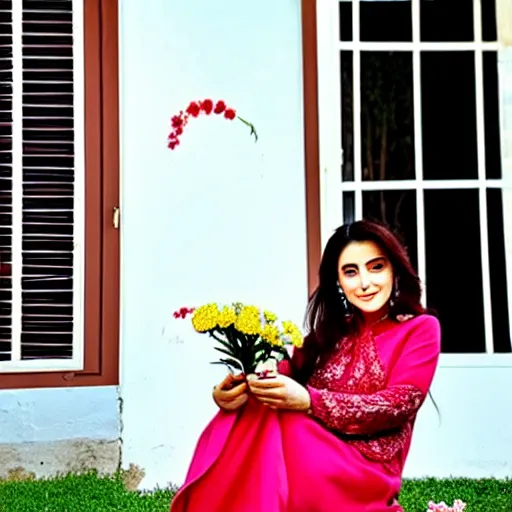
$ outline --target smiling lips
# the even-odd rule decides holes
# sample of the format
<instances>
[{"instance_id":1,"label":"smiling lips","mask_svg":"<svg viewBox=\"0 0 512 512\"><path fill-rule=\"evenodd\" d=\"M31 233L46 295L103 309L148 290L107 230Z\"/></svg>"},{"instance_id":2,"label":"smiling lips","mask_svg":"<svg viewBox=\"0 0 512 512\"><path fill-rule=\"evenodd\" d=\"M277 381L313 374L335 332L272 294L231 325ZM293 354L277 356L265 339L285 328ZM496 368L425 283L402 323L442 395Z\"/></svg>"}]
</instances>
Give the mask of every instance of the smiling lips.
<instances>
[{"instance_id":1,"label":"smiling lips","mask_svg":"<svg viewBox=\"0 0 512 512\"><path fill-rule=\"evenodd\" d=\"M379 292L375 292L375 293L362 296L359 296L358 299L364 301L364 302L368 302L372 300L377 294Z\"/></svg>"}]
</instances>

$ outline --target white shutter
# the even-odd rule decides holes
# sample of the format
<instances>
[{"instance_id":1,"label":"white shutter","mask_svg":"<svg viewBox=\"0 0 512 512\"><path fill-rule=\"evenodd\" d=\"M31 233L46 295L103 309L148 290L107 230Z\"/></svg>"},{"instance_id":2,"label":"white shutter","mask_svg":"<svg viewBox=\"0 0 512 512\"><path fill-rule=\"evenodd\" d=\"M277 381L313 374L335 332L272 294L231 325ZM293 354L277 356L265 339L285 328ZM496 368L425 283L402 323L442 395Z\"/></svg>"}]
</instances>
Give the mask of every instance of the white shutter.
<instances>
[{"instance_id":1,"label":"white shutter","mask_svg":"<svg viewBox=\"0 0 512 512\"><path fill-rule=\"evenodd\" d=\"M82 368L83 360L82 298L83 290L83 276L82 267L84 162L83 151L83 30L81 1L65 0L0 0L0 258L3 274L0 278L0 371L51 371Z\"/></svg>"}]
</instances>

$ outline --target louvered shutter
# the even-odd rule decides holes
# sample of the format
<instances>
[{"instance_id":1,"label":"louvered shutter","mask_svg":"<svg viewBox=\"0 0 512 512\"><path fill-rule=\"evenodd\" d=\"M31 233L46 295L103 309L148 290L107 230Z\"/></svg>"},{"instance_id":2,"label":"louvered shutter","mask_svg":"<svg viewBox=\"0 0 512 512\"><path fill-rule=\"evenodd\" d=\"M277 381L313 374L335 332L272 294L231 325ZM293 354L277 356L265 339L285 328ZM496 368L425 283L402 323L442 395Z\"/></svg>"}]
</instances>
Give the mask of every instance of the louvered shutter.
<instances>
[{"instance_id":1,"label":"louvered shutter","mask_svg":"<svg viewBox=\"0 0 512 512\"><path fill-rule=\"evenodd\" d=\"M71 0L0 0L0 260L1 264L0 291L0 371L80 369L82 362L81 338L82 250L83 213L81 209L83 192L83 71L80 65L81 40L77 22L79 2Z\"/></svg>"}]
</instances>

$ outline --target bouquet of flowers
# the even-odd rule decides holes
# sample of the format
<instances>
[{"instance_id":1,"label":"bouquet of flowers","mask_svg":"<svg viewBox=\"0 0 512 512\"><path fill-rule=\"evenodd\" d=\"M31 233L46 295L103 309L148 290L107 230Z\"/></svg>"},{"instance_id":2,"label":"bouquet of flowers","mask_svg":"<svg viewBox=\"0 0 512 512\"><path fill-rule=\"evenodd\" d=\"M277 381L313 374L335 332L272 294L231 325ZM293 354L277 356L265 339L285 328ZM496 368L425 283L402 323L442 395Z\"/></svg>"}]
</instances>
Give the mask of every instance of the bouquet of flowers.
<instances>
[{"instance_id":1,"label":"bouquet of flowers","mask_svg":"<svg viewBox=\"0 0 512 512\"><path fill-rule=\"evenodd\" d=\"M429 502L427 512L463 512L466 508L466 504L461 500L455 500L452 506L448 506L445 502L441 502L436 504L432 501Z\"/></svg>"},{"instance_id":2,"label":"bouquet of flowers","mask_svg":"<svg viewBox=\"0 0 512 512\"><path fill-rule=\"evenodd\" d=\"M275 314L269 311L261 310L255 306L238 303L223 306L216 303L209 303L196 308L182 308L174 313L174 318L185 318L190 314L192 324L195 330L200 333L206 333L219 343L215 349L224 356L211 364L225 364L233 373L237 371L246 374L272 371L271 367L272 363L276 366L278 361L291 358L289 350L292 346L299 347L303 344L303 337L301 332L295 324L289 321L280 322Z\"/></svg>"}]
</instances>

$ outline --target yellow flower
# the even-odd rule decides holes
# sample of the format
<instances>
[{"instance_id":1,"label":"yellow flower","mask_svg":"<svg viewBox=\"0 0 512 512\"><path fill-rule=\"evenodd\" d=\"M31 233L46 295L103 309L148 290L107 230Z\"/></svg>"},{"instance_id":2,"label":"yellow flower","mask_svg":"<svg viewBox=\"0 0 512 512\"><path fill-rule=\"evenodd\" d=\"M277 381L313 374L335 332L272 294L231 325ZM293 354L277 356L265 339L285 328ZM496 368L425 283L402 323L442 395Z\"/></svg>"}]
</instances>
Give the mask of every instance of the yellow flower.
<instances>
[{"instance_id":1,"label":"yellow flower","mask_svg":"<svg viewBox=\"0 0 512 512\"><path fill-rule=\"evenodd\" d=\"M222 309L219 315L218 322L219 327L224 328L228 327L235 323L237 317L234 309L230 307L226 306Z\"/></svg>"},{"instance_id":2,"label":"yellow flower","mask_svg":"<svg viewBox=\"0 0 512 512\"><path fill-rule=\"evenodd\" d=\"M260 334L261 330L260 313L258 308L254 306L243 306L241 309L235 322L235 328L244 334L249 335L253 335Z\"/></svg>"},{"instance_id":3,"label":"yellow flower","mask_svg":"<svg viewBox=\"0 0 512 512\"><path fill-rule=\"evenodd\" d=\"M196 331L201 332L206 332L215 328L217 325L219 318L219 312L217 304L211 303L199 307L196 309L192 318L192 324Z\"/></svg>"},{"instance_id":4,"label":"yellow flower","mask_svg":"<svg viewBox=\"0 0 512 512\"><path fill-rule=\"evenodd\" d=\"M267 342L273 345L277 346L281 346L283 345L278 328L274 325L267 324L263 327L261 335L262 339Z\"/></svg>"},{"instance_id":5,"label":"yellow flower","mask_svg":"<svg viewBox=\"0 0 512 512\"><path fill-rule=\"evenodd\" d=\"M303 343L303 338L302 334L299 329L293 322L287 321L283 321L282 324L283 329L283 333L287 336L292 344L296 347L301 347Z\"/></svg>"},{"instance_id":6,"label":"yellow flower","mask_svg":"<svg viewBox=\"0 0 512 512\"><path fill-rule=\"evenodd\" d=\"M274 323L277 319L277 315L269 311L264 311L264 317L266 322L270 324Z\"/></svg>"}]
</instances>

